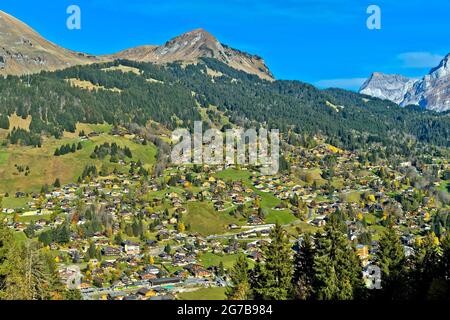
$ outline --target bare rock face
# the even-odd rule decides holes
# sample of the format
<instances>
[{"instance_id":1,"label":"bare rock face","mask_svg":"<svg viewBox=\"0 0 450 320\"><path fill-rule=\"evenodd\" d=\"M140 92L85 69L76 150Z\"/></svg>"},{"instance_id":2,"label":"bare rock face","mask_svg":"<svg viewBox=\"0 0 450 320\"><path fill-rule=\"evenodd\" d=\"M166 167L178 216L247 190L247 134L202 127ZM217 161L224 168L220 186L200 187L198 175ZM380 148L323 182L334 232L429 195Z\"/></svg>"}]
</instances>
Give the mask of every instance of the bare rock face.
<instances>
[{"instance_id":1,"label":"bare rock face","mask_svg":"<svg viewBox=\"0 0 450 320\"><path fill-rule=\"evenodd\" d=\"M388 75L379 73L375 73L364 83L359 92L371 96L392 101L402 106L413 105L417 105L429 110L440 112L450 110L450 53L441 62L438 66L430 71L430 73L419 80L410 79L399 75Z\"/></svg>"},{"instance_id":2,"label":"bare rock face","mask_svg":"<svg viewBox=\"0 0 450 320\"><path fill-rule=\"evenodd\" d=\"M418 81L411 79L407 78L400 75L391 75L380 73L373 73L369 79L363 84L359 92L364 94L382 99L389 100L394 102L398 104L401 104L406 94L414 85Z\"/></svg>"},{"instance_id":3,"label":"bare rock face","mask_svg":"<svg viewBox=\"0 0 450 320\"><path fill-rule=\"evenodd\" d=\"M211 34L203 29L197 29L176 37L160 46L143 46L122 51L112 56L116 59L118 58L146 62L161 63L168 63L177 61L194 62L203 57L214 58L238 70L257 75L264 79L273 80L273 76L263 60L258 56L249 54L229 47L221 43Z\"/></svg>"},{"instance_id":4,"label":"bare rock face","mask_svg":"<svg viewBox=\"0 0 450 320\"><path fill-rule=\"evenodd\" d=\"M5 75L10 74L17 75L38 72L42 70L55 70L65 68L69 66L94 62L99 59L74 52L60 47L46 40L36 32L25 24L0 10L0 75Z\"/></svg>"}]
</instances>

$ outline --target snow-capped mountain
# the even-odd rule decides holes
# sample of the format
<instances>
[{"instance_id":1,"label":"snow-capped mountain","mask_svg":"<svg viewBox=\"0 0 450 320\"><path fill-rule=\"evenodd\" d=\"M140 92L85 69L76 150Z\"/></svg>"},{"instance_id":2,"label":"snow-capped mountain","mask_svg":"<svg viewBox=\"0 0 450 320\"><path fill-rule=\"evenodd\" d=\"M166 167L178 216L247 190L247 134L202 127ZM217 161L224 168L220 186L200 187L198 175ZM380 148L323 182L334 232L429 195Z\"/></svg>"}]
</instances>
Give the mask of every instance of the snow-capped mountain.
<instances>
[{"instance_id":1,"label":"snow-capped mountain","mask_svg":"<svg viewBox=\"0 0 450 320\"><path fill-rule=\"evenodd\" d=\"M388 75L380 73L375 73L364 83L359 92L371 96L392 101L402 106L413 105L418 105L426 109L441 112L450 110L450 54L448 54L437 67L432 69L429 74L419 80L407 78L399 75Z\"/></svg>"},{"instance_id":2,"label":"snow-capped mountain","mask_svg":"<svg viewBox=\"0 0 450 320\"><path fill-rule=\"evenodd\" d=\"M382 99L389 100L394 102L398 104L402 103L407 93L419 80L412 79L399 75L391 75L375 72L371 76L362 86L359 92L364 94Z\"/></svg>"}]
</instances>

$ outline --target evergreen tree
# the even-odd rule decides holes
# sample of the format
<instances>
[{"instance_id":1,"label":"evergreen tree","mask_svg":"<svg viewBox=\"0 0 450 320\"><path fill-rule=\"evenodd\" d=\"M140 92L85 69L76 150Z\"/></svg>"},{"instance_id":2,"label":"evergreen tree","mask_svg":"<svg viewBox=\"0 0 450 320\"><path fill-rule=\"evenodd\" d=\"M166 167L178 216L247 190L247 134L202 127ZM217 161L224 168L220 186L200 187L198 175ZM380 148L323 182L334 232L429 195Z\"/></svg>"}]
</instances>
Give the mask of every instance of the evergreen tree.
<instances>
[{"instance_id":1,"label":"evergreen tree","mask_svg":"<svg viewBox=\"0 0 450 320\"><path fill-rule=\"evenodd\" d=\"M376 254L376 265L381 269L381 284L382 290L378 293L386 299L401 299L405 291L406 260L404 249L398 234L391 224L389 225L379 242L379 247Z\"/></svg>"},{"instance_id":2,"label":"evergreen tree","mask_svg":"<svg viewBox=\"0 0 450 320\"><path fill-rule=\"evenodd\" d=\"M314 268L315 249L314 251L312 240L310 235L306 234L303 239L303 240L299 246L298 252L294 255L294 268L292 288L292 297L295 299L305 300L310 298L313 292Z\"/></svg>"},{"instance_id":3,"label":"evergreen tree","mask_svg":"<svg viewBox=\"0 0 450 320\"><path fill-rule=\"evenodd\" d=\"M247 260L244 255L239 255L239 256L230 274L231 286L227 287L226 291L226 295L229 300L246 300L250 298L249 268Z\"/></svg>"},{"instance_id":4,"label":"evergreen tree","mask_svg":"<svg viewBox=\"0 0 450 320\"><path fill-rule=\"evenodd\" d=\"M56 179L53 185L55 188L60 188L61 186L61 184L59 178L56 178Z\"/></svg>"},{"instance_id":5,"label":"evergreen tree","mask_svg":"<svg viewBox=\"0 0 450 320\"><path fill-rule=\"evenodd\" d=\"M291 285L293 269L291 258L291 249L289 243L288 237L286 233L278 223L270 233L271 242L263 249L263 257L264 263L261 267L261 276L262 286L258 288L251 288L255 291L255 295L265 300L284 300L288 299L291 289Z\"/></svg>"},{"instance_id":6,"label":"evergreen tree","mask_svg":"<svg viewBox=\"0 0 450 320\"><path fill-rule=\"evenodd\" d=\"M332 218L326 226L324 234L317 233L315 249L317 253L314 260L314 272L313 289L315 298L322 300L345 300L356 299L364 297L364 283L362 277L362 268L361 263L354 249L344 235L339 229L340 225L336 219Z\"/></svg>"},{"instance_id":7,"label":"evergreen tree","mask_svg":"<svg viewBox=\"0 0 450 320\"><path fill-rule=\"evenodd\" d=\"M4 114L1 114L0 117L0 127L1 129L5 129L8 130L10 126L10 124L8 116Z\"/></svg>"}]
</instances>

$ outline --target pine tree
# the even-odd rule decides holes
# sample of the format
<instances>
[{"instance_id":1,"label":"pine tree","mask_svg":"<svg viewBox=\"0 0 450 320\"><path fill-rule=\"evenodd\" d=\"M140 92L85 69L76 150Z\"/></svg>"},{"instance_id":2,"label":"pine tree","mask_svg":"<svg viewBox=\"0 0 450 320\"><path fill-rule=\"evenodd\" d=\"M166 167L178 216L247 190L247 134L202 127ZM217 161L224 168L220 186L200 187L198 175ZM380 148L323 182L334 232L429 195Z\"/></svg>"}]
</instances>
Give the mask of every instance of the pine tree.
<instances>
[{"instance_id":1,"label":"pine tree","mask_svg":"<svg viewBox=\"0 0 450 320\"><path fill-rule=\"evenodd\" d=\"M442 249L442 257L441 261L443 273L444 273L444 278L447 283L450 292L450 231L447 231L447 232L441 243Z\"/></svg>"},{"instance_id":2,"label":"pine tree","mask_svg":"<svg viewBox=\"0 0 450 320\"><path fill-rule=\"evenodd\" d=\"M231 286L227 287L226 291L226 295L229 300L246 300L250 298L249 268L249 266L246 257L240 254L230 274Z\"/></svg>"},{"instance_id":3,"label":"pine tree","mask_svg":"<svg viewBox=\"0 0 450 320\"><path fill-rule=\"evenodd\" d=\"M310 235L306 234L303 239L299 247L298 251L294 257L294 268L292 288L292 297L295 299L305 300L310 298L312 294L314 274L314 265L315 249L314 251L312 240Z\"/></svg>"},{"instance_id":4,"label":"pine tree","mask_svg":"<svg viewBox=\"0 0 450 320\"><path fill-rule=\"evenodd\" d=\"M380 268L381 274L381 283L382 291L379 293L386 299L394 299L401 298L405 288L406 263L406 259L403 247L398 234L391 224L382 236L379 242L379 247L376 256L376 265Z\"/></svg>"},{"instance_id":5,"label":"pine tree","mask_svg":"<svg viewBox=\"0 0 450 320\"><path fill-rule=\"evenodd\" d=\"M53 185L55 188L60 188L61 186L61 184L59 178L56 178L56 179Z\"/></svg>"},{"instance_id":6,"label":"pine tree","mask_svg":"<svg viewBox=\"0 0 450 320\"><path fill-rule=\"evenodd\" d=\"M314 273L313 288L315 299L336 300L345 300L362 298L364 295L364 283L362 277L362 268L360 260L344 235L339 229L340 225L337 220L331 218L325 229L325 234L316 233L316 255L314 261Z\"/></svg>"},{"instance_id":7,"label":"pine tree","mask_svg":"<svg viewBox=\"0 0 450 320\"><path fill-rule=\"evenodd\" d=\"M291 292L291 285L293 270L293 266L291 260L291 250L286 233L278 223L271 232L270 235L271 241L263 250L264 265L261 266L261 272L259 276L260 277L262 286L258 288L251 288L255 291L255 295L265 300L287 300L290 292Z\"/></svg>"}]
</instances>

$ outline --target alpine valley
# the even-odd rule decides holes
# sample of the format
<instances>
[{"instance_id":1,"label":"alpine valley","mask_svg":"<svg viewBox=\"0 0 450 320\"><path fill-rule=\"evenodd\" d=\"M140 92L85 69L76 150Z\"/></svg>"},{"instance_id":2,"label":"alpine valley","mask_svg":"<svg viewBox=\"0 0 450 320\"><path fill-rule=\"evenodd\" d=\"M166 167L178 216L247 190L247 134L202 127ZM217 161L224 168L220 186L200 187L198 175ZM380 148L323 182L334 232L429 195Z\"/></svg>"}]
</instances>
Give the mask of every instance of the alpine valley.
<instances>
[{"instance_id":1,"label":"alpine valley","mask_svg":"<svg viewBox=\"0 0 450 320\"><path fill-rule=\"evenodd\" d=\"M359 93L338 89L321 90L305 82L277 80L261 57L224 45L203 28L190 31L161 45L146 45L102 56L71 51L46 40L31 28L6 13L0 12L0 197L0 299L147 300L185 299L330 300L374 299L379 300L448 298L450 291L450 168L449 55L421 81L374 73ZM177 128L193 129L195 121L202 121L205 129L267 128L280 130L280 172L272 176L261 174L259 165L176 165L170 162L171 132ZM370 270L378 265L381 275L381 289L372 291L373 285ZM182 309L185 314L207 310ZM74 288L72 279L80 280Z\"/></svg>"}]
</instances>

